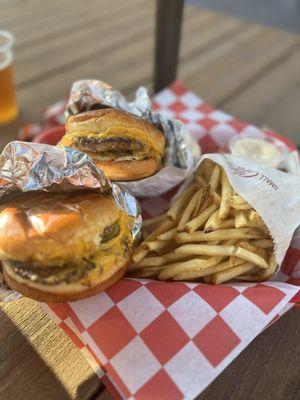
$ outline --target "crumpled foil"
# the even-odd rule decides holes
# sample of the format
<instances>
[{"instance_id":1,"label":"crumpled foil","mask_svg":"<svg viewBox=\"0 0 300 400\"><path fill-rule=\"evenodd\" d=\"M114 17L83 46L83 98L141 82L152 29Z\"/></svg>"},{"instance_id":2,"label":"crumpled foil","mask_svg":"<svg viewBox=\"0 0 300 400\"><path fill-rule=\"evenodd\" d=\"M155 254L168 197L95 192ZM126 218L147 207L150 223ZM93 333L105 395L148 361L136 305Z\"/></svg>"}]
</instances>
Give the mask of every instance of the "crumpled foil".
<instances>
[{"instance_id":1,"label":"crumpled foil","mask_svg":"<svg viewBox=\"0 0 300 400\"><path fill-rule=\"evenodd\" d=\"M177 185L187 177L194 165L194 159L192 149L198 146L197 142L189 140L184 132L182 123L177 120L169 118L165 115L159 112L153 112L151 108L151 100L145 88L141 87L137 90L135 100L129 103L120 93L104 82L95 80L80 80L73 84L67 108L67 115L74 115L86 111L108 107L118 109L147 120L152 123L159 129L163 131L166 139L166 146L162 169L152 176L138 181L123 182L121 183L139 197L152 197L157 196L169 190Z\"/></svg>"},{"instance_id":2,"label":"crumpled foil","mask_svg":"<svg viewBox=\"0 0 300 400\"><path fill-rule=\"evenodd\" d=\"M90 157L86 154L71 148L59 148L45 144L31 143L15 141L7 145L0 156L0 198L12 192L44 191L51 192L62 192L80 190L85 188L89 188L101 193L111 193L119 207L123 209L128 215L134 217L131 230L134 239L138 237L140 233L142 224L141 210L137 201L133 195L125 188L113 183L109 182L102 171L96 167ZM7 288L3 280L0 265L0 301L10 301L19 298L20 294Z\"/></svg>"}]
</instances>

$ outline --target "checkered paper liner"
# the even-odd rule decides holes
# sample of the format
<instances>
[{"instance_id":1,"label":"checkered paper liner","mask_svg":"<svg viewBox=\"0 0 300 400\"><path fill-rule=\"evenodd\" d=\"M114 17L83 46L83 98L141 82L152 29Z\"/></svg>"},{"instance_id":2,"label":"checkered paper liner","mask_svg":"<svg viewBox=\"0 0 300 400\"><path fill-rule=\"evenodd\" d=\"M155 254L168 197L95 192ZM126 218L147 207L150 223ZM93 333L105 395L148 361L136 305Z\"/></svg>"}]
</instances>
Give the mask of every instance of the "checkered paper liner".
<instances>
[{"instance_id":1,"label":"checkered paper liner","mask_svg":"<svg viewBox=\"0 0 300 400\"><path fill-rule=\"evenodd\" d=\"M194 283L160 282L149 280L123 279L105 292L84 300L58 304L51 303L42 305L47 312L80 349L114 398L135 399L192 399L202 392L255 337L293 306L293 302L299 301L300 269L300 233L295 235L287 254L276 282L227 284L216 287L204 284ZM209 106L193 93L187 90L182 83L177 82L154 97L154 107L185 122L185 129L198 140L204 153L224 151L231 137L240 133L252 131L261 132L258 128L239 121L228 115ZM145 218L157 215L166 209L175 190L160 197L140 200ZM282 139L290 149L294 150L295 146L287 140L272 132L267 133Z\"/></svg>"}]
</instances>

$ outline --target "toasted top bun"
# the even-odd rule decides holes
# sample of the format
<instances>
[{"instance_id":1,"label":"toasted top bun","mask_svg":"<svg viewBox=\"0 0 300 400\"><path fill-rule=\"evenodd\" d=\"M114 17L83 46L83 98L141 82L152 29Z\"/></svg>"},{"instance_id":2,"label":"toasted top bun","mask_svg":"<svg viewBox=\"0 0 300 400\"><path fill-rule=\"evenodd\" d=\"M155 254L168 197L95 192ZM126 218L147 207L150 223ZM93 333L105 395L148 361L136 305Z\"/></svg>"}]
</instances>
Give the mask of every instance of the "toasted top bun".
<instances>
[{"instance_id":1,"label":"toasted top bun","mask_svg":"<svg viewBox=\"0 0 300 400\"><path fill-rule=\"evenodd\" d=\"M33 265L57 266L66 260L75 262L94 253L99 247L101 236L106 228L125 215L111 197L93 192L86 192L61 194L38 192L31 192L9 199L8 203L0 205L0 260L29 261Z\"/></svg>"},{"instance_id":2,"label":"toasted top bun","mask_svg":"<svg viewBox=\"0 0 300 400\"><path fill-rule=\"evenodd\" d=\"M71 134L82 135L100 135L101 137L118 136L130 137L139 140L157 153L161 158L164 153L165 141L164 134L151 123L143 119L122 111L110 108L104 108L99 110L89 111L68 117L66 124L66 135L62 140L61 145L68 145L65 141L67 136Z\"/></svg>"}]
</instances>

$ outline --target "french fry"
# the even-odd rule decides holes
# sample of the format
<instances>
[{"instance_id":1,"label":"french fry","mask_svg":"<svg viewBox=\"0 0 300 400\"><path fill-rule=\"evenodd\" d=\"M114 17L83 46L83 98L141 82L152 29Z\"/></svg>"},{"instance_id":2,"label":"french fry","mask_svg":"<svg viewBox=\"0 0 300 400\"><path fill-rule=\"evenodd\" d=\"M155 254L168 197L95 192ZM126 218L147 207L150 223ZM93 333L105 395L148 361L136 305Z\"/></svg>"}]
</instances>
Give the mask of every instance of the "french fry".
<instances>
[{"instance_id":1,"label":"french fry","mask_svg":"<svg viewBox=\"0 0 300 400\"><path fill-rule=\"evenodd\" d=\"M209 206L212 202L211 192L209 186L207 186L203 188L202 195L200 196L200 200L197 204L196 213L196 215L199 215L200 212Z\"/></svg>"},{"instance_id":2,"label":"french fry","mask_svg":"<svg viewBox=\"0 0 300 400\"><path fill-rule=\"evenodd\" d=\"M166 220L166 221L159 225L146 239L146 241L151 241L155 239L161 234L168 231L169 230L174 227L175 223L175 222L168 220ZM142 243L141 245L143 245Z\"/></svg>"},{"instance_id":3,"label":"french fry","mask_svg":"<svg viewBox=\"0 0 300 400\"><path fill-rule=\"evenodd\" d=\"M210 232L214 231L218 228L220 220L219 219L219 211L218 209L212 213L206 222L204 228L204 232Z\"/></svg>"},{"instance_id":4,"label":"french fry","mask_svg":"<svg viewBox=\"0 0 300 400\"><path fill-rule=\"evenodd\" d=\"M164 259L166 264L169 264L184 260L188 260L186 259L189 258L189 256L184 254L177 254L173 252L171 252L169 253L163 254ZM204 260L204 257L203 258Z\"/></svg>"},{"instance_id":5,"label":"french fry","mask_svg":"<svg viewBox=\"0 0 300 400\"><path fill-rule=\"evenodd\" d=\"M189 221L192 214L198 202L199 197L200 198L200 202L201 204L201 199L203 196L203 188L202 188L196 192L192 197L188 204L187 205L180 218L179 222L177 226L177 230L180 231L184 230L185 226L185 224Z\"/></svg>"},{"instance_id":6,"label":"french fry","mask_svg":"<svg viewBox=\"0 0 300 400\"><path fill-rule=\"evenodd\" d=\"M154 252L157 254L161 256L163 256L168 253L173 252L174 250L177 246L176 242L174 240L171 240L167 241L163 241L166 242L166 246Z\"/></svg>"},{"instance_id":7,"label":"french fry","mask_svg":"<svg viewBox=\"0 0 300 400\"><path fill-rule=\"evenodd\" d=\"M204 232L206 233L214 231L219 229L223 229L234 228L235 226L235 221L233 218L229 219L221 220L219 218L219 210L217 209L209 218L206 223L204 227Z\"/></svg>"},{"instance_id":8,"label":"french fry","mask_svg":"<svg viewBox=\"0 0 300 400\"><path fill-rule=\"evenodd\" d=\"M249 220L252 225L252 226L256 226L263 230L266 235L269 236L269 231L266 225L261 217L256 211L252 210L250 211L249 212Z\"/></svg>"},{"instance_id":9,"label":"french fry","mask_svg":"<svg viewBox=\"0 0 300 400\"><path fill-rule=\"evenodd\" d=\"M197 187L196 183L195 183L193 184L192 184L176 199L167 212L167 216L170 220L175 221L176 221L180 212L192 195L196 189Z\"/></svg>"},{"instance_id":10,"label":"french fry","mask_svg":"<svg viewBox=\"0 0 300 400\"><path fill-rule=\"evenodd\" d=\"M155 241L145 242L144 243L144 247L150 251L154 251L155 252L167 246L168 245L168 241L153 240Z\"/></svg>"},{"instance_id":11,"label":"french fry","mask_svg":"<svg viewBox=\"0 0 300 400\"><path fill-rule=\"evenodd\" d=\"M265 225L264 221L263 220L259 214L254 210L250 210L248 214L249 221L259 226Z\"/></svg>"},{"instance_id":12,"label":"french fry","mask_svg":"<svg viewBox=\"0 0 300 400\"><path fill-rule=\"evenodd\" d=\"M245 260L238 258L234 256L230 256L229 259L230 268L240 265L245 263Z\"/></svg>"},{"instance_id":13,"label":"french fry","mask_svg":"<svg viewBox=\"0 0 300 400\"><path fill-rule=\"evenodd\" d=\"M166 214L163 214L156 217L148 219L143 221L143 228L147 229L148 228L152 228L157 225L165 221L167 217L166 218Z\"/></svg>"},{"instance_id":14,"label":"french fry","mask_svg":"<svg viewBox=\"0 0 300 400\"><path fill-rule=\"evenodd\" d=\"M219 284L223 283L235 278L244 273L252 269L253 268L253 264L249 262L245 263L233 268L227 269L223 271L215 273L211 278L211 283L216 285Z\"/></svg>"},{"instance_id":15,"label":"french fry","mask_svg":"<svg viewBox=\"0 0 300 400\"><path fill-rule=\"evenodd\" d=\"M213 199L211 191L209 187L210 186L206 186L203 191L203 198L201 199L201 203L198 209L198 215L212 204L213 204Z\"/></svg>"},{"instance_id":16,"label":"french fry","mask_svg":"<svg viewBox=\"0 0 300 400\"><path fill-rule=\"evenodd\" d=\"M232 193L232 189L226 174L224 170L222 170L222 176L221 183L222 181L221 200L219 213L219 217L220 219L224 219L229 215L230 205L227 203L228 197L229 199Z\"/></svg>"},{"instance_id":17,"label":"french fry","mask_svg":"<svg viewBox=\"0 0 300 400\"><path fill-rule=\"evenodd\" d=\"M202 164L203 164L203 175L205 179L206 182L209 183L210 178L212 174L215 164L214 162L208 159L205 159Z\"/></svg>"},{"instance_id":18,"label":"french fry","mask_svg":"<svg viewBox=\"0 0 300 400\"><path fill-rule=\"evenodd\" d=\"M144 242L141 243L135 250L133 256L133 260L136 264L140 261L148 254L149 250L145 244L148 241L152 241L156 239L158 235L168 230L173 227L175 223L172 221L167 220L160 225L146 238Z\"/></svg>"},{"instance_id":19,"label":"french fry","mask_svg":"<svg viewBox=\"0 0 300 400\"><path fill-rule=\"evenodd\" d=\"M140 247L136 249L133 255L133 260L136 264L137 263L143 259L147 255L149 251L144 248L140 246Z\"/></svg>"},{"instance_id":20,"label":"french fry","mask_svg":"<svg viewBox=\"0 0 300 400\"><path fill-rule=\"evenodd\" d=\"M215 191L217 190L219 183L219 181L221 173L220 167L217 165L215 165L212 172L210 177L209 180L209 184L212 190Z\"/></svg>"},{"instance_id":21,"label":"french fry","mask_svg":"<svg viewBox=\"0 0 300 400\"><path fill-rule=\"evenodd\" d=\"M237 247L233 253L232 255L234 255L239 258L243 259L258 266L263 269L267 269L268 267L268 265L264 258L259 255L255 253L245 249L241 247Z\"/></svg>"},{"instance_id":22,"label":"french fry","mask_svg":"<svg viewBox=\"0 0 300 400\"><path fill-rule=\"evenodd\" d=\"M187 244L179 247L174 250L176 254L187 254L191 256L199 255L218 256L228 256L235 255L236 248L232 245L216 245L194 244Z\"/></svg>"},{"instance_id":23,"label":"french fry","mask_svg":"<svg viewBox=\"0 0 300 400\"><path fill-rule=\"evenodd\" d=\"M156 256L148 256L150 257L143 258L139 263L130 265L128 268L128 272L135 271L145 268L143 267L149 267L160 266L164 264L165 264L166 260L165 261L164 257Z\"/></svg>"},{"instance_id":24,"label":"french fry","mask_svg":"<svg viewBox=\"0 0 300 400\"><path fill-rule=\"evenodd\" d=\"M195 177L195 180L197 184L201 187L206 187L207 183L205 181L203 177L197 174Z\"/></svg>"},{"instance_id":25,"label":"french fry","mask_svg":"<svg viewBox=\"0 0 300 400\"><path fill-rule=\"evenodd\" d=\"M222 243L223 245L228 246L234 245L236 241L231 239L229 240L227 240Z\"/></svg>"},{"instance_id":26,"label":"french fry","mask_svg":"<svg viewBox=\"0 0 300 400\"><path fill-rule=\"evenodd\" d=\"M230 206L236 210L249 210L251 209L251 205L247 204L249 203L244 203L242 204L230 204Z\"/></svg>"},{"instance_id":27,"label":"french fry","mask_svg":"<svg viewBox=\"0 0 300 400\"><path fill-rule=\"evenodd\" d=\"M261 232L254 228L242 228L238 229L223 229L217 230L213 232L206 233L202 231L199 231L191 233L178 233L175 237L176 243L194 243L206 241L212 241L219 240L221 241L226 239L238 240L254 239L261 238Z\"/></svg>"},{"instance_id":28,"label":"french fry","mask_svg":"<svg viewBox=\"0 0 300 400\"><path fill-rule=\"evenodd\" d=\"M196 204L196 205L193 212L191 216L191 220L192 219L198 215L203 204L203 194L202 192L202 196L198 196L198 198ZM203 188L201 189L206 189L204 188Z\"/></svg>"},{"instance_id":29,"label":"french fry","mask_svg":"<svg viewBox=\"0 0 300 400\"><path fill-rule=\"evenodd\" d=\"M246 200L244 199L239 195L235 194L236 195L233 195L227 199L227 203L231 206L236 205L242 205L246 203L247 204L248 204Z\"/></svg>"},{"instance_id":30,"label":"french fry","mask_svg":"<svg viewBox=\"0 0 300 400\"><path fill-rule=\"evenodd\" d=\"M250 243L258 247L265 248L273 248L274 245L272 239L259 239L255 240L252 240Z\"/></svg>"},{"instance_id":31,"label":"french fry","mask_svg":"<svg viewBox=\"0 0 300 400\"><path fill-rule=\"evenodd\" d=\"M213 199L213 201L216 205L220 206L221 201L221 197L217 192L213 191L211 191Z\"/></svg>"},{"instance_id":32,"label":"french fry","mask_svg":"<svg viewBox=\"0 0 300 400\"><path fill-rule=\"evenodd\" d=\"M234 228L235 226L235 220L234 218L230 218L232 219L221 220L218 229L225 229Z\"/></svg>"},{"instance_id":33,"label":"french fry","mask_svg":"<svg viewBox=\"0 0 300 400\"><path fill-rule=\"evenodd\" d=\"M264 279L265 279L271 276L275 273L277 265L276 260L275 254L274 250L271 254L269 261L269 264L267 269L264 273L262 277Z\"/></svg>"},{"instance_id":34,"label":"french fry","mask_svg":"<svg viewBox=\"0 0 300 400\"><path fill-rule=\"evenodd\" d=\"M166 280L170 279L178 273L190 270L201 270L209 267L213 265L218 263L222 258L223 257L212 257L207 260L205 259L193 259L188 261L171 264L166 266L159 272L158 277L159 280Z\"/></svg>"},{"instance_id":35,"label":"french fry","mask_svg":"<svg viewBox=\"0 0 300 400\"><path fill-rule=\"evenodd\" d=\"M257 266L252 266L254 267L245 273L235 278L237 280L241 281L245 281L244 277L248 277L250 278L249 280L250 282L254 280L252 279L257 276L257 275L265 272L265 270L263 270Z\"/></svg>"},{"instance_id":36,"label":"french fry","mask_svg":"<svg viewBox=\"0 0 300 400\"><path fill-rule=\"evenodd\" d=\"M144 268L138 271L136 271L130 275L130 276L138 278L148 278L155 277L157 274L161 269L160 267L151 267L147 268Z\"/></svg>"},{"instance_id":37,"label":"french fry","mask_svg":"<svg viewBox=\"0 0 300 400\"><path fill-rule=\"evenodd\" d=\"M273 251L269 259L268 267L267 269L260 272L256 275L254 277L256 282L257 281L261 281L265 280L270 277L275 273L277 264L274 251Z\"/></svg>"},{"instance_id":38,"label":"french fry","mask_svg":"<svg viewBox=\"0 0 300 400\"><path fill-rule=\"evenodd\" d=\"M187 271L179 273L172 278L172 279L176 281L185 280L199 279L200 277L207 278L203 280L207 283L210 283L210 278L208 278L210 276L218 272L229 269L231 268L230 264L228 260L226 260L210 267L201 270L193 271ZM245 263L243 260L243 264Z\"/></svg>"},{"instance_id":39,"label":"french fry","mask_svg":"<svg viewBox=\"0 0 300 400\"><path fill-rule=\"evenodd\" d=\"M209 186L206 186L201 189L203 190L201 194L198 198L198 200L194 210L190 218L190 220L193 219L200 214L201 211L209 206L212 202L211 192Z\"/></svg>"},{"instance_id":40,"label":"french fry","mask_svg":"<svg viewBox=\"0 0 300 400\"><path fill-rule=\"evenodd\" d=\"M211 214L213 212L217 209L217 205L215 204L211 204L211 205L201 212L198 216L194 218L185 225L185 230L189 232L193 232L197 230L199 228L203 226Z\"/></svg>"},{"instance_id":41,"label":"french fry","mask_svg":"<svg viewBox=\"0 0 300 400\"><path fill-rule=\"evenodd\" d=\"M241 228L248 227L250 225L248 220L247 217L246 213L243 211L236 211L235 214L235 227L237 228Z\"/></svg>"},{"instance_id":42,"label":"french fry","mask_svg":"<svg viewBox=\"0 0 300 400\"><path fill-rule=\"evenodd\" d=\"M167 231L166 231L159 235L157 237L158 240L170 240L175 237L175 236L177 233L177 228L175 227L171 229Z\"/></svg>"},{"instance_id":43,"label":"french fry","mask_svg":"<svg viewBox=\"0 0 300 400\"><path fill-rule=\"evenodd\" d=\"M153 267L160 266L164 264L165 264L165 258L161 256L149 256L140 261L140 262L138 265L142 267Z\"/></svg>"},{"instance_id":44,"label":"french fry","mask_svg":"<svg viewBox=\"0 0 300 400\"><path fill-rule=\"evenodd\" d=\"M149 251L153 251L156 252L168 246L168 244L169 244L167 240L154 240L151 242L145 242L145 248L149 250Z\"/></svg>"},{"instance_id":45,"label":"french fry","mask_svg":"<svg viewBox=\"0 0 300 400\"><path fill-rule=\"evenodd\" d=\"M241 241L237 243L238 248L239 247L241 247L249 251L257 254L266 260L268 258L267 255L267 249L260 247L254 245L254 244L247 241Z\"/></svg>"}]
</instances>

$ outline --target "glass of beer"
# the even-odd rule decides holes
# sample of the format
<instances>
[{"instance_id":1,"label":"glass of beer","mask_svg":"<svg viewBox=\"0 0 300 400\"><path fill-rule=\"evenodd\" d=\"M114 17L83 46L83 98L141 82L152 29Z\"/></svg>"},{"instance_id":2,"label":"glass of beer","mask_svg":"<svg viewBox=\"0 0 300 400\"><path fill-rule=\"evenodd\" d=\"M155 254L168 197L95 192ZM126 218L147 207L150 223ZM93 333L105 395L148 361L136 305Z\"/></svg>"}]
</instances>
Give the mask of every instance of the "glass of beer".
<instances>
[{"instance_id":1,"label":"glass of beer","mask_svg":"<svg viewBox=\"0 0 300 400\"><path fill-rule=\"evenodd\" d=\"M16 100L13 78L13 72L12 68L13 58L12 48L14 41L12 34L6 31L0 30L0 125L8 123L15 119L18 115L18 106Z\"/></svg>"}]
</instances>

